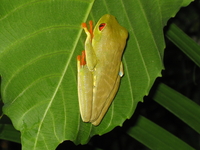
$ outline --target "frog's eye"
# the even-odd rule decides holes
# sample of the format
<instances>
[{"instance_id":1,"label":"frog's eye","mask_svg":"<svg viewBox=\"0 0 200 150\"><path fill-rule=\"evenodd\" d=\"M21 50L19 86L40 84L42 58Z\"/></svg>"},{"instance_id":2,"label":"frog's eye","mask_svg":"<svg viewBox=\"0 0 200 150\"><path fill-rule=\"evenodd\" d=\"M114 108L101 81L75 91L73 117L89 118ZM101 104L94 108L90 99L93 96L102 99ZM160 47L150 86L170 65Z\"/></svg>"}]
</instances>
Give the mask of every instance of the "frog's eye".
<instances>
[{"instance_id":1,"label":"frog's eye","mask_svg":"<svg viewBox=\"0 0 200 150\"><path fill-rule=\"evenodd\" d=\"M102 31L106 25L106 23L101 23L99 26L99 30Z\"/></svg>"}]
</instances>

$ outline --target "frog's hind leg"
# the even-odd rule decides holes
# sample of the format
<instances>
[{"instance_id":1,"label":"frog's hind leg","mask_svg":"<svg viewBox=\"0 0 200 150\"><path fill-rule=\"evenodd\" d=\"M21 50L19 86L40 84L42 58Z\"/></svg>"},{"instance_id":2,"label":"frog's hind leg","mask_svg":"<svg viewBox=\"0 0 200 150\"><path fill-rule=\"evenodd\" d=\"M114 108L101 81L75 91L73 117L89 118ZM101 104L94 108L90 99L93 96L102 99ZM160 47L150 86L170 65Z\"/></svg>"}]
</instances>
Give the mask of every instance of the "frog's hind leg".
<instances>
[{"instance_id":1,"label":"frog's hind leg","mask_svg":"<svg viewBox=\"0 0 200 150\"><path fill-rule=\"evenodd\" d=\"M96 126L99 125L99 124L102 120L108 110L108 109L110 106L118 90L120 81L120 76L118 76L115 84L114 88L107 99L107 100L104 107L103 106L102 112L101 112L99 117L94 121L91 123Z\"/></svg>"},{"instance_id":2,"label":"frog's hind leg","mask_svg":"<svg viewBox=\"0 0 200 150\"><path fill-rule=\"evenodd\" d=\"M81 117L84 122L89 122L90 118L91 118L92 108L93 90L93 78L91 70L90 72L89 70L84 59L85 59L85 53L83 50L82 55L77 56L77 65L78 77L77 75L78 83L78 92L79 106Z\"/></svg>"}]
</instances>

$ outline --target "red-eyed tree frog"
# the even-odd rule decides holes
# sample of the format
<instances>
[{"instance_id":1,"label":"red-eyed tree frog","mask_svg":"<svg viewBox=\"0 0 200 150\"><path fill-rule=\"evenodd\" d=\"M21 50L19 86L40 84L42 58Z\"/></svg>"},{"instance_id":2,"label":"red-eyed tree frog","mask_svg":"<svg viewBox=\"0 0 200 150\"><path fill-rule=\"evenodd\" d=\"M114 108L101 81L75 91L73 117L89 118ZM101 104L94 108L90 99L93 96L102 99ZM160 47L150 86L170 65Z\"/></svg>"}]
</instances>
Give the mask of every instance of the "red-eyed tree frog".
<instances>
[{"instance_id":1,"label":"red-eyed tree frog","mask_svg":"<svg viewBox=\"0 0 200 150\"><path fill-rule=\"evenodd\" d=\"M87 36L85 43L85 51L82 52L82 55L77 55L78 87L78 91L79 105L81 117L84 122L90 122L94 125L99 125L105 115L115 96L117 92L119 87L120 79L123 75L122 55L125 47L128 34L127 30L118 23L114 16L107 14L100 18L95 27L93 32L92 25L92 21L89 22L90 26L90 29L88 29L86 23L82 23L82 27L84 30Z\"/></svg>"}]
</instances>

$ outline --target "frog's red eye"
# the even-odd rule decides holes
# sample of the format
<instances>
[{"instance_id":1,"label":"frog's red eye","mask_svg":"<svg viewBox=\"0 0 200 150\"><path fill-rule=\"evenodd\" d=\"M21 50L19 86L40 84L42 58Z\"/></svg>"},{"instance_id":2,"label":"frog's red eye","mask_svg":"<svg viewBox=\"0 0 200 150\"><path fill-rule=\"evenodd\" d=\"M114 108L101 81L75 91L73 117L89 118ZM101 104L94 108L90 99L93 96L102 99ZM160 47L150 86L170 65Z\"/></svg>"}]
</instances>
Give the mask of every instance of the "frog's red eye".
<instances>
[{"instance_id":1,"label":"frog's red eye","mask_svg":"<svg viewBox=\"0 0 200 150\"><path fill-rule=\"evenodd\" d=\"M103 28L107 25L105 23L101 23L99 26L99 29L100 31L104 29Z\"/></svg>"}]
</instances>

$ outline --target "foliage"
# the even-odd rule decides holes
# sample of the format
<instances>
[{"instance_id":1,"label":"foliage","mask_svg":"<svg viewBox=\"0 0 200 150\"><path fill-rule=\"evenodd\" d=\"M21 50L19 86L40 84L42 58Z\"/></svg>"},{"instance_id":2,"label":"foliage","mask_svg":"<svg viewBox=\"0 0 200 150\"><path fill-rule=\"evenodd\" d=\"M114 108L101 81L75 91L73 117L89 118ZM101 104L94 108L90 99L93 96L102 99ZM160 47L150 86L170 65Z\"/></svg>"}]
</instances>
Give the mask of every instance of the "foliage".
<instances>
[{"instance_id":1,"label":"foliage","mask_svg":"<svg viewBox=\"0 0 200 150\"><path fill-rule=\"evenodd\" d=\"M94 1L54 0L48 1L18 0L9 3L2 1L0 14L1 18L0 23L0 52L0 71L2 79L1 88L2 99L4 104L3 109L4 114L10 118L15 128L21 132L21 140L23 149L55 149L57 145L65 140L70 140L77 144L86 144L91 137L96 134L101 135L110 131L117 126L121 126L126 119L131 117L134 112L138 102L143 101L143 97L147 95L156 78L161 75L163 56L165 46L164 41L163 28L166 24L169 18L174 16L180 7L188 5L190 0L149 1L143 0L130 0L117 2L113 0L102 1L98 0ZM121 25L125 27L129 32L129 37L123 59L125 71L125 75L122 80L120 89L111 107L100 125L96 127L88 123L83 123L80 117L77 98L76 77L76 56L83 50L85 37L80 27L80 23L89 20L97 21L105 12L115 16ZM155 149L154 145L148 145L154 142L145 139L139 140L140 131L138 137L134 137L150 148ZM149 124L149 120L143 119L145 127ZM2 132L5 138L3 138L13 140L6 135L6 132ZM140 127L140 121L136 125L132 129ZM132 128L127 133L131 135ZM192 149L189 145L185 147Z\"/></svg>"}]
</instances>

